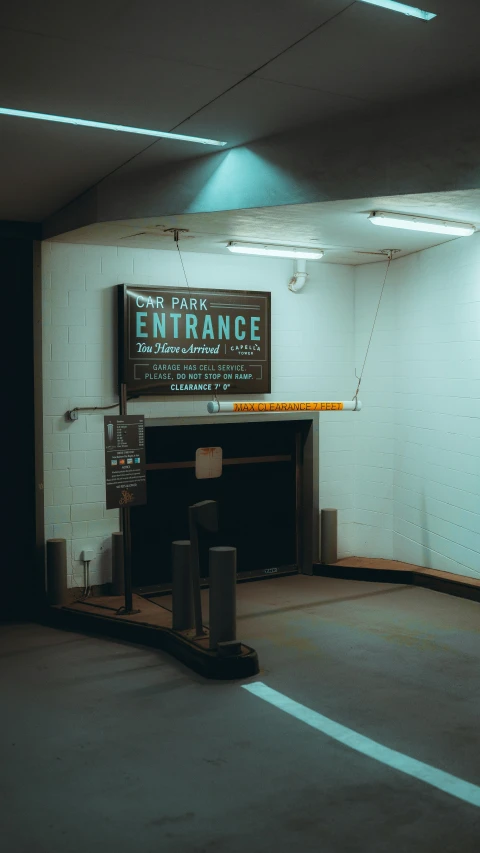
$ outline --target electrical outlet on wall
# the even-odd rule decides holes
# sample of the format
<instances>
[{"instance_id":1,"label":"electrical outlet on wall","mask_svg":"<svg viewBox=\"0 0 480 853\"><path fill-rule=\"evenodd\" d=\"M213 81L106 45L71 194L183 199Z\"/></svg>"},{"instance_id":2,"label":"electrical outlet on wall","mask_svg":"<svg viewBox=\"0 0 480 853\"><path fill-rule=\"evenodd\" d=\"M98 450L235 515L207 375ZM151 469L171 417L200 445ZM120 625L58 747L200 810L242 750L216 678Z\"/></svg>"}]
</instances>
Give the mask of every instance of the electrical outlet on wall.
<instances>
[{"instance_id":1,"label":"electrical outlet on wall","mask_svg":"<svg viewBox=\"0 0 480 853\"><path fill-rule=\"evenodd\" d=\"M88 562L92 561L94 557L94 553L93 549L89 549L87 550L83 550L81 553L80 559L84 562Z\"/></svg>"}]
</instances>

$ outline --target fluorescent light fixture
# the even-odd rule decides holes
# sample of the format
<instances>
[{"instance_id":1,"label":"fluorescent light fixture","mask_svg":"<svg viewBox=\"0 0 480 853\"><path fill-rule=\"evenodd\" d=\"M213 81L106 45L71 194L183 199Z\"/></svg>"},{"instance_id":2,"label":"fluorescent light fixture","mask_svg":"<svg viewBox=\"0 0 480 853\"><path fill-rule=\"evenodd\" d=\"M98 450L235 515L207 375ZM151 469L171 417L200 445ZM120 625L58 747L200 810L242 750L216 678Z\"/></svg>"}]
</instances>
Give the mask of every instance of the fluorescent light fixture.
<instances>
[{"instance_id":1,"label":"fluorescent light fixture","mask_svg":"<svg viewBox=\"0 0 480 853\"><path fill-rule=\"evenodd\" d=\"M408 16L416 17L417 18L428 21L436 17L436 13L432 13L395 1L397 0L360 0L360 2L368 3L374 5L390 10L398 12Z\"/></svg>"},{"instance_id":2,"label":"fluorescent light fixture","mask_svg":"<svg viewBox=\"0 0 480 853\"><path fill-rule=\"evenodd\" d=\"M322 258L324 254L323 250L277 246L232 242L226 247L233 253L251 255L312 260L318 260Z\"/></svg>"},{"instance_id":3,"label":"fluorescent light fixture","mask_svg":"<svg viewBox=\"0 0 480 853\"><path fill-rule=\"evenodd\" d=\"M87 127L113 131L129 133L196 143L206 145L217 146L224 147L227 142L168 132L107 123L82 119L33 112L0 107L0 115L6 115L16 117L33 119Z\"/></svg>"},{"instance_id":4,"label":"fluorescent light fixture","mask_svg":"<svg viewBox=\"0 0 480 853\"><path fill-rule=\"evenodd\" d=\"M423 232L428 232L456 236L470 236L475 233L475 226L465 223L453 222L425 217L405 214L396 214L384 212L373 212L368 218L373 224L383 226Z\"/></svg>"}]
</instances>

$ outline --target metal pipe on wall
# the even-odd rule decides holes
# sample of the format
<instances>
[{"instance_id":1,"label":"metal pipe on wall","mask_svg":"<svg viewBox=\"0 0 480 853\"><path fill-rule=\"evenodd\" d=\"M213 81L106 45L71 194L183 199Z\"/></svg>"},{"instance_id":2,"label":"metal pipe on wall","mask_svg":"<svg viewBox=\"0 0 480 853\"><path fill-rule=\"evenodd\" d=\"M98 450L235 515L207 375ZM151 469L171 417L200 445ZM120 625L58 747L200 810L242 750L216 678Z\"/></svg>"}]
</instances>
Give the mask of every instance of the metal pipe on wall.
<instances>
[{"instance_id":1,"label":"metal pipe on wall","mask_svg":"<svg viewBox=\"0 0 480 853\"><path fill-rule=\"evenodd\" d=\"M281 414L287 412L346 411L359 411L362 407L361 401L354 399L354 400L339 402L315 402L311 401L291 402L227 402L215 400L208 402L207 409L210 414L225 412L229 412L240 413L244 412L255 413L262 413L273 412Z\"/></svg>"}]
</instances>

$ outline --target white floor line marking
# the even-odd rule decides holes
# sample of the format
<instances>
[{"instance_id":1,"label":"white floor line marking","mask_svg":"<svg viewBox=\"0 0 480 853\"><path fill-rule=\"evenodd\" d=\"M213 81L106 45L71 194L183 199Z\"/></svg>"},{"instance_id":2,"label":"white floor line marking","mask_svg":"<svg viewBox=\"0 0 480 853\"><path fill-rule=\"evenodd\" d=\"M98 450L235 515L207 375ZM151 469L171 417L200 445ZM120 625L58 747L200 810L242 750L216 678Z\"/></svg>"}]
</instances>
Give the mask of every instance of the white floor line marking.
<instances>
[{"instance_id":1,"label":"white floor line marking","mask_svg":"<svg viewBox=\"0 0 480 853\"><path fill-rule=\"evenodd\" d=\"M260 682L256 682L248 685L241 685L244 689L297 719L356 751L468 803L480 807L480 787L380 744L314 711Z\"/></svg>"}]
</instances>

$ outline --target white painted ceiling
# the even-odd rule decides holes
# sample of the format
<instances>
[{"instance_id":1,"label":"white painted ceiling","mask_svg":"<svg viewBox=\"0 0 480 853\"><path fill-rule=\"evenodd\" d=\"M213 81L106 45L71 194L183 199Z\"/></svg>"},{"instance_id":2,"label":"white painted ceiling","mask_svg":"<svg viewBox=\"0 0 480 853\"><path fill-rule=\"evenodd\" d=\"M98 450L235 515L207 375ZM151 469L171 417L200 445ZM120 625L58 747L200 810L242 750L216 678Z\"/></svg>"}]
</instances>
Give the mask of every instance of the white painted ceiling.
<instances>
[{"instance_id":1,"label":"white painted ceiling","mask_svg":"<svg viewBox=\"0 0 480 853\"><path fill-rule=\"evenodd\" d=\"M352 0L226 0L86 0L76 4L62 0L21 0L3 5L0 23L0 106L152 128L223 139L232 147L288 128L351 113L357 115L422 94L426 96L476 80L480 75L480 3L476 0L422 0L421 5L439 16L429 23ZM0 219L42 220L132 158L140 169L145 156L153 164L204 155L206 148L188 144L1 116L0 121Z\"/></svg>"},{"instance_id":2,"label":"white painted ceiling","mask_svg":"<svg viewBox=\"0 0 480 853\"><path fill-rule=\"evenodd\" d=\"M192 252L226 253L226 246L229 241L241 240L250 242L323 248L326 252L322 262L355 265L385 260L381 253L391 249L401 250L394 257L399 257L449 241L453 237L373 226L368 219L368 214L375 210L415 214L471 223L480 229L480 189L445 193L368 198L356 200L182 215L155 219L120 221L92 225L55 237L54 242L78 243L149 249L176 250L173 235L165 230L173 228L188 230L178 236L181 251ZM476 238L456 238L466 240Z\"/></svg>"}]
</instances>

